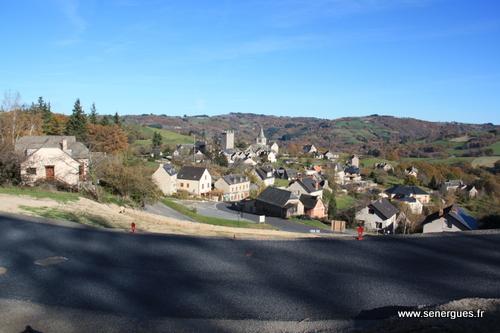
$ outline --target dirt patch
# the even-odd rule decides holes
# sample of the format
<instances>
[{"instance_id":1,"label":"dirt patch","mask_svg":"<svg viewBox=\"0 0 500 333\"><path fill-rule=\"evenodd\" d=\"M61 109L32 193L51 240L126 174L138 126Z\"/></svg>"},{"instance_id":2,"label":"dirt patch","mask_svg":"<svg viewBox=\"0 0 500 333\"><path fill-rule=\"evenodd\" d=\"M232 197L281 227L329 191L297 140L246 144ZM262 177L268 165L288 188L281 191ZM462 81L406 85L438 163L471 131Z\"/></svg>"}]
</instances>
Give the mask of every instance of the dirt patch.
<instances>
[{"instance_id":1,"label":"dirt patch","mask_svg":"<svg viewBox=\"0 0 500 333\"><path fill-rule=\"evenodd\" d=\"M85 198L81 198L75 202L62 203L47 199L35 199L25 196L19 196L0 194L0 211L17 214L24 214L34 216L38 215L32 210L27 210L22 207L33 207L46 208L68 212L77 215L85 216L90 214L98 217L107 222L110 227L129 231L132 223L135 223L138 232L145 232L186 235L238 238L276 239L311 238L320 236L312 234L304 234L272 230L260 229L252 229L218 226L175 219L161 216L130 208L125 208L125 210L114 204L102 204Z\"/></svg>"}]
</instances>

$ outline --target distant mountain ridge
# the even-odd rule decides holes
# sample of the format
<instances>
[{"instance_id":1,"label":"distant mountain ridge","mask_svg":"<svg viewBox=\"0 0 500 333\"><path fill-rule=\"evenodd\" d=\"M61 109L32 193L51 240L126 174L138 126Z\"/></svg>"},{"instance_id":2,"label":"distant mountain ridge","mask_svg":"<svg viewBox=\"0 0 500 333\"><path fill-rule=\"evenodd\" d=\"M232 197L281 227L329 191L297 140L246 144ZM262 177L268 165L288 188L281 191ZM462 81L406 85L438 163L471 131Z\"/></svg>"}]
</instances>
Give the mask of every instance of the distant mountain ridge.
<instances>
[{"instance_id":1,"label":"distant mountain ridge","mask_svg":"<svg viewBox=\"0 0 500 333\"><path fill-rule=\"evenodd\" d=\"M150 126L160 127L184 134L195 135L200 138L211 139L227 129L232 129L236 131L236 141L253 142L261 126L263 127L266 135L270 141L276 141L282 145L312 143L319 147L341 151L354 150L367 151L371 149L383 148L392 145L423 145L441 140L448 140L454 138L466 136L484 141L483 146L497 141L500 126L492 124L469 124L453 122L435 122L420 120L412 118L400 118L392 116L374 115L359 117L346 117L332 120L309 117L289 117L265 115L249 113L231 113L229 114L212 116L202 115L196 116L174 117L162 115L156 115L124 116L125 122Z\"/></svg>"}]
</instances>

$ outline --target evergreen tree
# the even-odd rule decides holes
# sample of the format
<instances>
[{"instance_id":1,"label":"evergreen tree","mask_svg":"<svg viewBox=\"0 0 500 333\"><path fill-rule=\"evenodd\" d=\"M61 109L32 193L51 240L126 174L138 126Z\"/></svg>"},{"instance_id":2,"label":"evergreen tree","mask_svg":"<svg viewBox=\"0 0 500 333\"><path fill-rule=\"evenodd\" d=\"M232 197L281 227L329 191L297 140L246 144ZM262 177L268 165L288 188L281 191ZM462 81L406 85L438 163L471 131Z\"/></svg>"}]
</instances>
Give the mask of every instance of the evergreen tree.
<instances>
[{"instance_id":1,"label":"evergreen tree","mask_svg":"<svg viewBox=\"0 0 500 333\"><path fill-rule=\"evenodd\" d=\"M109 117L106 115L104 115L101 120L100 123L100 124L104 126L108 126L110 123Z\"/></svg>"},{"instance_id":2,"label":"evergreen tree","mask_svg":"<svg viewBox=\"0 0 500 333\"><path fill-rule=\"evenodd\" d=\"M117 112L116 112L113 118L114 125L115 124L119 126L121 125L121 121L119 116Z\"/></svg>"},{"instance_id":3,"label":"evergreen tree","mask_svg":"<svg viewBox=\"0 0 500 333\"><path fill-rule=\"evenodd\" d=\"M161 134L160 133L155 131L153 135L152 142L153 149L154 148L159 148L161 146L162 142L163 139Z\"/></svg>"},{"instance_id":4,"label":"evergreen tree","mask_svg":"<svg viewBox=\"0 0 500 333\"><path fill-rule=\"evenodd\" d=\"M336 201L335 194L332 190L328 203L328 217L330 220L334 219L337 213L337 206Z\"/></svg>"},{"instance_id":5,"label":"evergreen tree","mask_svg":"<svg viewBox=\"0 0 500 333\"><path fill-rule=\"evenodd\" d=\"M43 99L43 97L39 97L36 105L33 103L31 109L36 113L40 114L42 119L42 131L47 135L55 135L55 127L53 115L51 111L50 102L48 105Z\"/></svg>"},{"instance_id":6,"label":"evergreen tree","mask_svg":"<svg viewBox=\"0 0 500 333\"><path fill-rule=\"evenodd\" d=\"M89 122L92 124L97 124L97 113L95 105L93 102L90 111L89 118Z\"/></svg>"},{"instance_id":7,"label":"evergreen tree","mask_svg":"<svg viewBox=\"0 0 500 333\"><path fill-rule=\"evenodd\" d=\"M70 116L66 126L66 135L73 135L80 141L84 141L86 137L87 118L81 105L79 99L77 99L74 105L73 111L71 116Z\"/></svg>"}]
</instances>

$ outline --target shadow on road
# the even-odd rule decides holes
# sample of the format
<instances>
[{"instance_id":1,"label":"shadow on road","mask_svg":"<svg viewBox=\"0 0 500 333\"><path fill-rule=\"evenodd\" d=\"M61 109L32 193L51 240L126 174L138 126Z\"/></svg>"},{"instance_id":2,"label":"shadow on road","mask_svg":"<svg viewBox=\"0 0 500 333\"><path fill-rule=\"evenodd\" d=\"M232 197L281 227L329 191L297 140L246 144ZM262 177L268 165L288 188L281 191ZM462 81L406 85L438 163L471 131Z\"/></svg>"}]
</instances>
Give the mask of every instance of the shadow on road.
<instances>
[{"instance_id":1,"label":"shadow on road","mask_svg":"<svg viewBox=\"0 0 500 333\"><path fill-rule=\"evenodd\" d=\"M142 319L164 318L247 319L294 321L377 317L397 307L411 307L416 305L437 303L464 297L500 297L500 252L497 235L456 236L428 238L376 238L358 241L323 239L284 241L264 241L196 238L180 236L126 234L86 229L76 229L26 222L21 219L0 216L0 265L9 268L9 273L1 277L0 299L29 299L34 303L120 315ZM68 261L46 267L34 265L35 260L52 256L64 256ZM230 332L212 322L213 327L206 327L206 331Z\"/></svg>"}]
</instances>

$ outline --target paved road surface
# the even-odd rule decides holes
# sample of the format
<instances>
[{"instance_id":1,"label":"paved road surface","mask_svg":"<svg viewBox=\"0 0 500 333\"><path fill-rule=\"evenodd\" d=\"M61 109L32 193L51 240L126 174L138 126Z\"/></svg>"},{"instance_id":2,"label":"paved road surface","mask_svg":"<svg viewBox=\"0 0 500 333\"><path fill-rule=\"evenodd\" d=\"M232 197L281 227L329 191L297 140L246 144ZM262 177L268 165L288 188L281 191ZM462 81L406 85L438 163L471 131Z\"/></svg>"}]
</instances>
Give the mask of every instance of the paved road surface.
<instances>
[{"instance_id":1,"label":"paved road surface","mask_svg":"<svg viewBox=\"0 0 500 333\"><path fill-rule=\"evenodd\" d=\"M0 278L0 300L25 301L35 304L138 318L188 318L229 320L233 319L283 321L346 319L358 316L361 311L388 306L407 306L421 304L433 304L464 297L500 297L500 234L471 235L467 233L436 237L406 238L374 238L363 241L324 239L286 241L261 241L199 238L174 236L129 234L84 228L73 228L28 222L23 219L0 215L0 264L6 271Z\"/></svg>"},{"instance_id":2,"label":"paved road surface","mask_svg":"<svg viewBox=\"0 0 500 333\"><path fill-rule=\"evenodd\" d=\"M226 219L246 221L251 222L258 223L259 217L258 215L246 213L241 214L229 208L229 204L222 202L218 203L197 201L185 201L180 202L184 205L191 207L196 207L198 213L201 215ZM312 229L316 230L318 229L285 219L273 217L266 217L266 223L282 231L304 233L310 233ZM148 212L155 214L178 219L191 221L193 220L161 203L157 203L153 205L147 205L145 209ZM328 230L321 229L320 233L332 233Z\"/></svg>"},{"instance_id":3,"label":"paved road surface","mask_svg":"<svg viewBox=\"0 0 500 333\"><path fill-rule=\"evenodd\" d=\"M304 233L310 233L312 229L317 230L319 229L289 220L275 217L266 216L266 223L282 231ZM216 206L218 210L235 214L236 212L230 209L227 203L217 203ZM254 214L244 213L242 214L245 219L253 221L257 223L259 216ZM320 229L320 233L332 233L328 230Z\"/></svg>"},{"instance_id":4,"label":"paved road surface","mask_svg":"<svg viewBox=\"0 0 500 333\"><path fill-rule=\"evenodd\" d=\"M152 205L146 205L145 210L146 212L154 214L168 217L180 220L185 220L189 221L194 222L191 218L169 207L164 204L158 202Z\"/></svg>"}]
</instances>

